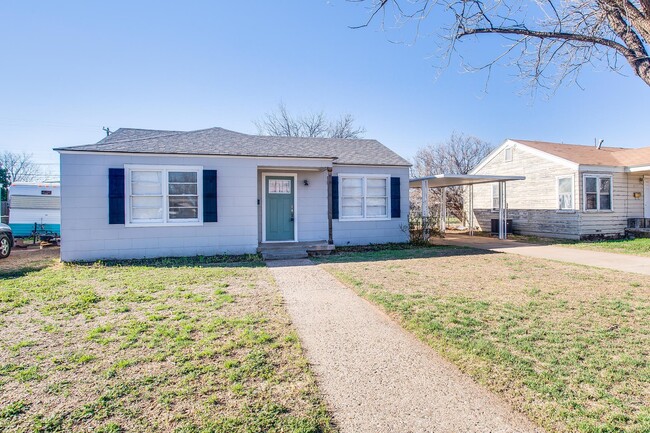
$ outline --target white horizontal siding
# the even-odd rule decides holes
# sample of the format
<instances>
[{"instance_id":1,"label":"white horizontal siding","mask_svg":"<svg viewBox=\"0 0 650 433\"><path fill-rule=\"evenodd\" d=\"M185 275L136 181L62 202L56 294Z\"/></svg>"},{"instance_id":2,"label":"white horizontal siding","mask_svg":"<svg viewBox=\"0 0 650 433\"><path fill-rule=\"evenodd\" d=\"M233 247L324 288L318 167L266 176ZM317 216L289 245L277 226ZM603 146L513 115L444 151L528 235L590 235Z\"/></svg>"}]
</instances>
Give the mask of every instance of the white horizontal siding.
<instances>
[{"instance_id":1,"label":"white horizontal siding","mask_svg":"<svg viewBox=\"0 0 650 433\"><path fill-rule=\"evenodd\" d=\"M605 236L620 236L624 234L628 218L643 218L643 184L638 180L641 176L629 173L619 172L612 173L591 170L580 172L580 190L582 191L585 174L611 175L613 182L613 211L584 211L583 195L581 201L583 208L580 214L580 237ZM634 198L635 191L642 195L638 198Z\"/></svg>"},{"instance_id":2,"label":"white horizontal siding","mask_svg":"<svg viewBox=\"0 0 650 433\"><path fill-rule=\"evenodd\" d=\"M572 176L574 180L574 206L577 210L579 205L578 190L578 176L577 171L529 152L521 147L514 147L512 154L512 161L505 161L503 150L479 171L474 174L484 175L525 176L527 180L507 182L507 192L508 218L513 219L513 230L519 234L555 237L577 237L579 232L579 216L577 211L571 212L558 212L557 177ZM498 217L498 212L492 212L492 184L480 184L474 186L474 215L481 230L490 232L490 220Z\"/></svg>"},{"instance_id":3,"label":"white horizontal siding","mask_svg":"<svg viewBox=\"0 0 650 433\"><path fill-rule=\"evenodd\" d=\"M409 167L365 167L343 166L334 166L333 174L337 176L341 174L382 174L400 178L400 205L401 211L400 218L395 218L379 221L368 220L358 221L333 220L333 236L335 245L361 245L396 242L407 242L409 238L408 229L409 193Z\"/></svg>"},{"instance_id":4,"label":"white horizontal siding","mask_svg":"<svg viewBox=\"0 0 650 433\"><path fill-rule=\"evenodd\" d=\"M285 164L293 169L322 167L325 162L314 160L281 160L275 159L179 157L140 155L111 155L61 154L61 207L62 239L61 256L64 261L105 259L110 258L141 258L148 257L254 253L258 245L258 193L257 180L258 166L277 166ZM126 164L177 165L201 165L205 169L217 170L218 222L186 227L128 227L118 224L108 224L108 168L122 168ZM314 223L307 218L305 222L309 224Z\"/></svg>"}]
</instances>

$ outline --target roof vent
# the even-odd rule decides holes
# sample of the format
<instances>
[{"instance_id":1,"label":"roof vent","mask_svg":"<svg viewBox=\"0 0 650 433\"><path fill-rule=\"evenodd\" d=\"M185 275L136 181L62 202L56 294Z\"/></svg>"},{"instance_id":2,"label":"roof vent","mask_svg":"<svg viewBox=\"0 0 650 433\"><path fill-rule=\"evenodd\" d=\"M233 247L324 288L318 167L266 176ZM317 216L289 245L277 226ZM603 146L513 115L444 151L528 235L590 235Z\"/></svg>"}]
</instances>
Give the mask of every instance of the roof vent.
<instances>
[{"instance_id":1,"label":"roof vent","mask_svg":"<svg viewBox=\"0 0 650 433\"><path fill-rule=\"evenodd\" d=\"M601 139L599 140L595 138L594 141L595 147L600 150L604 142L604 139Z\"/></svg>"}]
</instances>

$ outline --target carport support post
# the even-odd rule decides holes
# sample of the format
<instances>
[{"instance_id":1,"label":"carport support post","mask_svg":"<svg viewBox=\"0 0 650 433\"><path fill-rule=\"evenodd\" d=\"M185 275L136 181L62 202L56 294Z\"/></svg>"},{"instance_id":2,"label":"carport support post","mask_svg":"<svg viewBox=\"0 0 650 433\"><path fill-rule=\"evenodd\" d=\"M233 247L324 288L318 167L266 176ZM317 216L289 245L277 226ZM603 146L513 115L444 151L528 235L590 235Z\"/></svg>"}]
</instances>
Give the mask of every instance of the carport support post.
<instances>
[{"instance_id":1,"label":"carport support post","mask_svg":"<svg viewBox=\"0 0 650 433\"><path fill-rule=\"evenodd\" d=\"M421 213L423 233L425 239L428 239L429 220L429 204L428 200L429 192L428 180L421 180Z\"/></svg>"},{"instance_id":2,"label":"carport support post","mask_svg":"<svg viewBox=\"0 0 650 433\"><path fill-rule=\"evenodd\" d=\"M505 182L499 180L498 185L498 191L499 197L498 195L499 207L499 223L498 238L501 240L506 239L506 232L505 209Z\"/></svg>"},{"instance_id":3,"label":"carport support post","mask_svg":"<svg viewBox=\"0 0 650 433\"><path fill-rule=\"evenodd\" d=\"M503 185L503 190L504 212L504 220L503 224L504 228L504 239L507 239L508 234L507 233L507 222L508 214L507 193L507 184L504 180Z\"/></svg>"},{"instance_id":4,"label":"carport support post","mask_svg":"<svg viewBox=\"0 0 650 433\"><path fill-rule=\"evenodd\" d=\"M441 212L440 231L443 235L446 231L447 214L446 191L446 187L442 187L441 190Z\"/></svg>"},{"instance_id":5,"label":"carport support post","mask_svg":"<svg viewBox=\"0 0 650 433\"><path fill-rule=\"evenodd\" d=\"M468 198L469 204L468 208L469 212L469 235L473 237L474 231L474 226L473 228L474 223L473 206L473 184L470 184L469 187Z\"/></svg>"}]
</instances>

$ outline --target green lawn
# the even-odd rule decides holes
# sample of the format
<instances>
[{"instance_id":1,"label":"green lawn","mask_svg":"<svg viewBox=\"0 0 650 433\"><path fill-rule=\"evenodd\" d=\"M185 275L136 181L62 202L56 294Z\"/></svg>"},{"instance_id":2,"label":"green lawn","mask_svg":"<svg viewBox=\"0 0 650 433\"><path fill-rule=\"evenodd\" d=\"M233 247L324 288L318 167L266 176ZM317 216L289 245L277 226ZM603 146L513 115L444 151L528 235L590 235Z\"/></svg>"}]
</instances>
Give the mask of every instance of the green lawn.
<instances>
[{"instance_id":1,"label":"green lawn","mask_svg":"<svg viewBox=\"0 0 650 433\"><path fill-rule=\"evenodd\" d=\"M157 261L83 265L64 265L53 261L26 269L14 268L0 277L0 431L66 432L71 431L118 432L124 431L177 432L332 432L331 422L280 297L266 268L259 262L220 265L212 260L167 259Z\"/></svg>"},{"instance_id":2,"label":"green lawn","mask_svg":"<svg viewBox=\"0 0 650 433\"><path fill-rule=\"evenodd\" d=\"M422 249L403 249L392 251L348 252L321 259L322 266L362 296L386 311L406 328L488 388L500 395L511 405L551 432L650 432L650 281L643 276L504 254L489 253L468 249L434 247Z\"/></svg>"},{"instance_id":3,"label":"green lawn","mask_svg":"<svg viewBox=\"0 0 650 433\"><path fill-rule=\"evenodd\" d=\"M592 250L641 256L650 257L650 238L639 238L632 240L625 239L619 240L609 240L589 242L584 241L578 242L559 243L558 245L567 247Z\"/></svg>"}]
</instances>

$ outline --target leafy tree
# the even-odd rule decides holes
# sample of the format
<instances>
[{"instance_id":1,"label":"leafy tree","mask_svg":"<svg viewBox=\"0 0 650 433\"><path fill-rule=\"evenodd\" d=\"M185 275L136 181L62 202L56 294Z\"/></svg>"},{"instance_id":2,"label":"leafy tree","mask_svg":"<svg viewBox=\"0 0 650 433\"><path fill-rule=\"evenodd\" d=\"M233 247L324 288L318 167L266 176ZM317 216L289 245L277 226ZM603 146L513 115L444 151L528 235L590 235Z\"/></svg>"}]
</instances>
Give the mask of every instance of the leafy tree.
<instances>
[{"instance_id":1,"label":"leafy tree","mask_svg":"<svg viewBox=\"0 0 650 433\"><path fill-rule=\"evenodd\" d=\"M9 181L7 173L7 170L0 166L0 201L7 201L8 197L8 189Z\"/></svg>"},{"instance_id":2,"label":"leafy tree","mask_svg":"<svg viewBox=\"0 0 650 433\"><path fill-rule=\"evenodd\" d=\"M386 27L394 27L394 20L401 28L410 23L415 25L415 34L437 32L448 53L456 52L460 41L474 35L501 35L507 43L503 52L485 64L469 68L490 70L495 63L502 60L514 66L522 77L527 79L533 86L555 87L567 79L576 80L580 70L585 66L603 65L615 71L621 71L626 62L643 82L650 86L650 59L648 43L650 39L650 0L529 0L525 1L509 0L489 2L476 0L358 0L369 4L370 16L366 23L356 27L365 27L375 20L381 20L383 27L387 18L391 21Z\"/></svg>"},{"instance_id":3,"label":"leafy tree","mask_svg":"<svg viewBox=\"0 0 650 433\"><path fill-rule=\"evenodd\" d=\"M259 134L274 136L307 137L354 138L361 138L365 132L365 128L354 125L355 119L351 114L345 114L334 120L329 119L322 111L317 113L310 113L298 116L289 113L285 105L281 102L275 111L265 114L262 119L254 122L258 129Z\"/></svg>"},{"instance_id":4,"label":"leafy tree","mask_svg":"<svg viewBox=\"0 0 650 433\"><path fill-rule=\"evenodd\" d=\"M413 177L422 177L440 174L466 174L490 153L494 149L493 145L476 137L455 132L446 140L441 143L428 145L419 149L414 157L412 171ZM460 220L465 221L463 187L448 187L446 192L448 212ZM430 191L430 203L439 202L441 198L441 190L437 188Z\"/></svg>"}]
</instances>

